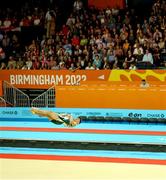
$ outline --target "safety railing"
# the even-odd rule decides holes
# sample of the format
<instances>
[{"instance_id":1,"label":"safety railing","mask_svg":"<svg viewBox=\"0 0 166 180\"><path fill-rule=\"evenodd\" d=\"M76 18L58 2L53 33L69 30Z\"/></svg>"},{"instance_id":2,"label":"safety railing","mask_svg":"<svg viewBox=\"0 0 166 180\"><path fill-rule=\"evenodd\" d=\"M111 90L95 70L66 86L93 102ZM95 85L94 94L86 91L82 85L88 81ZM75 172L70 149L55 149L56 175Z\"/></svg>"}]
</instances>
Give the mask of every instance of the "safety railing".
<instances>
[{"instance_id":1,"label":"safety railing","mask_svg":"<svg viewBox=\"0 0 166 180\"><path fill-rule=\"evenodd\" d=\"M34 107L55 107L55 86L54 86L50 88L46 91L34 99L32 101L31 106Z\"/></svg>"},{"instance_id":2,"label":"safety railing","mask_svg":"<svg viewBox=\"0 0 166 180\"><path fill-rule=\"evenodd\" d=\"M8 105L9 104L12 105L14 107L30 107L30 100L28 95L27 95L23 92L6 81L3 82L3 87L4 99Z\"/></svg>"},{"instance_id":3,"label":"safety railing","mask_svg":"<svg viewBox=\"0 0 166 180\"><path fill-rule=\"evenodd\" d=\"M6 102L1 96L0 99L0 107L6 107Z\"/></svg>"}]
</instances>

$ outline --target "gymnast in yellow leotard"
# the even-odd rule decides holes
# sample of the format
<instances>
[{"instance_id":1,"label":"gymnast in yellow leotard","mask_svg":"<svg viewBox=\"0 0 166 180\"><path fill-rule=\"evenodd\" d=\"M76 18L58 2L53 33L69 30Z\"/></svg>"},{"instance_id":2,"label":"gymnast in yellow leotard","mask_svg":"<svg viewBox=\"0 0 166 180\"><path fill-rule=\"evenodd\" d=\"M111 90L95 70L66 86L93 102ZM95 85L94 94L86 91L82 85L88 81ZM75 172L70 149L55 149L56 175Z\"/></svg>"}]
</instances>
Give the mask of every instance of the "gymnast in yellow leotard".
<instances>
[{"instance_id":1,"label":"gymnast in yellow leotard","mask_svg":"<svg viewBox=\"0 0 166 180\"><path fill-rule=\"evenodd\" d=\"M72 115L68 114L60 114L55 112L44 110L43 110L36 108L32 108L31 111L34 114L41 116L47 117L50 121L54 123L55 124L60 125L64 124L62 125L69 127L73 127L79 124L80 124L81 120L79 117L74 119Z\"/></svg>"}]
</instances>

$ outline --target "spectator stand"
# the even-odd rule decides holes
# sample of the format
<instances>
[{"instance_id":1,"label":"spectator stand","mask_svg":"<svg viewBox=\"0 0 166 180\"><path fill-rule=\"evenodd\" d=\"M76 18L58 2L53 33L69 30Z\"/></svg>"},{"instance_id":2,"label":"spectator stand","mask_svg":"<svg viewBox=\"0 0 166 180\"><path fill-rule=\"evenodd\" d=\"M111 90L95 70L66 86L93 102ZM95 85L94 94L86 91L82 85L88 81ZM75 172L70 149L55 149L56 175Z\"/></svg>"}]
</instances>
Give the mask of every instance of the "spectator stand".
<instances>
[{"instance_id":1,"label":"spectator stand","mask_svg":"<svg viewBox=\"0 0 166 180\"><path fill-rule=\"evenodd\" d=\"M5 67L9 69L8 62L11 55L18 61L18 58L21 57L24 65L13 67L17 69L85 69L91 68L92 69L129 69L133 68L138 69L156 69L160 68L165 69L166 54L165 45L165 19L164 10L165 4L163 0L153 3L150 14L146 17L137 15L136 11L132 10L127 7L123 9L114 8L98 9L94 7L86 7L82 1L79 1L80 7L76 11L76 0L73 4L73 9L60 31L56 30L54 22L53 29L49 26L45 26L45 19L48 8L39 9L39 5L34 8L31 7L29 12L26 4L22 9L26 11L19 19L17 15L12 21L9 18L14 11L5 17L3 12L4 19L0 23L10 28L21 27L22 34L20 38L15 33L12 37L7 34L7 38L5 33L1 33L1 47L5 54L5 60L1 59L1 69ZM36 47L32 49L28 48L31 46L32 39L36 42ZM147 50L151 56L150 60L145 57ZM52 12L56 17L56 12L59 13L57 9L53 8ZM31 66L27 67L27 61L32 61ZM96 63L96 57L99 57L99 63ZM2 62L5 61L5 66ZM12 46L8 47L10 43ZM17 52L15 49L17 46Z\"/></svg>"}]
</instances>

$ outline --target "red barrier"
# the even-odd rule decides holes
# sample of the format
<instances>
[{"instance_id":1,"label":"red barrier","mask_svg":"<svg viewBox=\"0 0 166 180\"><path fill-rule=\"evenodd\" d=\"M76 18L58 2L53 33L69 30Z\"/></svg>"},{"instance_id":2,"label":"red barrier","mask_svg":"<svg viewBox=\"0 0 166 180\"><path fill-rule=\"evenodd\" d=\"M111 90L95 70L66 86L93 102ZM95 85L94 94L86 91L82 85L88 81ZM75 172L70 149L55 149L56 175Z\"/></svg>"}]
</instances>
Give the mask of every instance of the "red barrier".
<instances>
[{"instance_id":1,"label":"red barrier","mask_svg":"<svg viewBox=\"0 0 166 180\"><path fill-rule=\"evenodd\" d=\"M3 96L2 87L2 81L0 79L0 96Z\"/></svg>"},{"instance_id":2,"label":"red barrier","mask_svg":"<svg viewBox=\"0 0 166 180\"><path fill-rule=\"evenodd\" d=\"M122 9L125 7L125 0L88 0L88 5L90 6L94 6L100 9L103 9L109 7L109 8L113 8L117 9L115 8Z\"/></svg>"}]
</instances>

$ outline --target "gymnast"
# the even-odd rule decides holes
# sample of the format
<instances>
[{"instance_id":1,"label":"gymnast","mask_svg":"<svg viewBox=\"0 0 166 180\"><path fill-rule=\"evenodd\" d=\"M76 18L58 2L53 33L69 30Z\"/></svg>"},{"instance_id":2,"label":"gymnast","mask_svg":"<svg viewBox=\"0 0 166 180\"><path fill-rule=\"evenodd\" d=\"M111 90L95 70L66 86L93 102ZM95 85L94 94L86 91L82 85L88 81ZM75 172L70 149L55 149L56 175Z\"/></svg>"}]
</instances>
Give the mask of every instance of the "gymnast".
<instances>
[{"instance_id":1,"label":"gymnast","mask_svg":"<svg viewBox=\"0 0 166 180\"><path fill-rule=\"evenodd\" d=\"M36 108L32 108L31 111L32 113L37 115L46 117L53 123L58 125L62 125L63 124L65 126L69 127L73 127L81 123L81 121L80 117L78 117L74 119L72 115L68 114L60 114L55 112L44 110L43 110Z\"/></svg>"}]
</instances>

